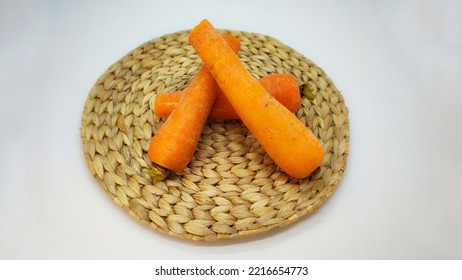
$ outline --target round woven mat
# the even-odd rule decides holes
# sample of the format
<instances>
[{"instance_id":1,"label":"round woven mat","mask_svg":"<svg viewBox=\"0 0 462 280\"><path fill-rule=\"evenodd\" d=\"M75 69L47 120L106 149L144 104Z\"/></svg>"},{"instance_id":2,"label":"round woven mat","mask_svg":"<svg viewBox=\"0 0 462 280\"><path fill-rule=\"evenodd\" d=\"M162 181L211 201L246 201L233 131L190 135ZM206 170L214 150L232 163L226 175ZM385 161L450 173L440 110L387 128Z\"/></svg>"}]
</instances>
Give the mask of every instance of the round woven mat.
<instances>
[{"instance_id":1,"label":"round woven mat","mask_svg":"<svg viewBox=\"0 0 462 280\"><path fill-rule=\"evenodd\" d=\"M342 177L349 149L349 129L348 112L343 98L327 75L311 61L274 38L258 34L227 30L240 39L242 45L239 56L247 69L257 78L276 73L291 73L307 86L314 99L303 98L302 106L296 113L299 119L322 140L325 151L325 158L320 168L307 178L300 180L289 177L278 168L240 121L208 121L204 129L194 157L182 174L172 174L162 182L153 181L146 172L153 166L146 155L152 136L164 121L153 114L153 102L157 92L181 90L187 86L201 65L201 61L187 41L189 31L183 31L167 35L148 41L126 55L114 64L99 78L90 92L83 111L81 134L85 157L92 174L114 201L135 218L153 229L180 238L195 240L211 240L249 237L276 228L286 226L315 211L332 194Z\"/></svg>"}]
</instances>

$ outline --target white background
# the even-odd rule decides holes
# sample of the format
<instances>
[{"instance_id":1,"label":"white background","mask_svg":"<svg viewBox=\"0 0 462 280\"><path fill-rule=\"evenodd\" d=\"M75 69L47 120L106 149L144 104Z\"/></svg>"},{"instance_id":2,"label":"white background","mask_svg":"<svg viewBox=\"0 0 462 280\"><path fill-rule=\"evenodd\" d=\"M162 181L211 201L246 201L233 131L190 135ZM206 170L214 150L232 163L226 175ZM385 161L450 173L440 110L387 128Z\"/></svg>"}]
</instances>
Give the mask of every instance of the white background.
<instances>
[{"instance_id":1,"label":"white background","mask_svg":"<svg viewBox=\"0 0 462 280\"><path fill-rule=\"evenodd\" d=\"M462 1L146 1L7 1L0 3L0 259L462 259ZM249 239L211 243L195 243L168 237L138 223L115 204L92 177L84 160L79 130L83 106L91 87L108 66L145 41L169 33L191 28L203 18L208 18L216 27L262 33L277 38L311 59L327 73L341 91L350 111L351 133L350 154L344 178L332 197L315 213L291 226Z\"/></svg>"}]
</instances>

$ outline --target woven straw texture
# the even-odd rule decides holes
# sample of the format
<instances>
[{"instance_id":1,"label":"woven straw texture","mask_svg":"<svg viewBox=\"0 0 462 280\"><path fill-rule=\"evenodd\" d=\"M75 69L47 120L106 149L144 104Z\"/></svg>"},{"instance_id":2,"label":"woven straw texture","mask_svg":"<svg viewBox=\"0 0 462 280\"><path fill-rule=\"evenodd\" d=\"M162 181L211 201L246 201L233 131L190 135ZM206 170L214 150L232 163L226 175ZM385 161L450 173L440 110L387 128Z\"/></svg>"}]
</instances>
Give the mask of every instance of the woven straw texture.
<instances>
[{"instance_id":1,"label":"woven straw texture","mask_svg":"<svg viewBox=\"0 0 462 280\"><path fill-rule=\"evenodd\" d=\"M348 111L341 95L327 75L311 61L274 38L259 34L227 30L239 38L242 44L239 56L246 68L257 78L276 73L291 73L307 86L315 99L303 98L302 106L296 113L299 119L322 140L325 151L325 158L320 168L307 178L300 180L291 178L278 168L240 121L208 121L204 129L194 157L182 174L170 174L165 181L158 182L151 179L147 172L153 166L146 155L151 138L164 121L153 114L153 103L157 92L183 90L201 66L201 61L187 41L189 31L181 31L148 41L126 55L114 64L99 78L90 92L83 111L81 134L85 157L91 172L113 201L139 221L158 231L183 239L207 241L249 237L280 227L286 226L313 212L324 203L333 192L341 179L345 169L349 146L349 130Z\"/></svg>"}]
</instances>

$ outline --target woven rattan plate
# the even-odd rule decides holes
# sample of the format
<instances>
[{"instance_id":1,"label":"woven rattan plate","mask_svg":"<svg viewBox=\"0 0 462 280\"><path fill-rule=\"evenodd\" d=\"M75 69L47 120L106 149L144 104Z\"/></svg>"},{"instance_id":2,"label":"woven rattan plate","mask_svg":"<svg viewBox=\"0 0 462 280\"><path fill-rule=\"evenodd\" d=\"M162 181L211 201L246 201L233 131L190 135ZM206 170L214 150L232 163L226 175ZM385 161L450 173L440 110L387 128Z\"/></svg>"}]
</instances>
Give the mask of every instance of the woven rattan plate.
<instances>
[{"instance_id":1,"label":"woven rattan plate","mask_svg":"<svg viewBox=\"0 0 462 280\"><path fill-rule=\"evenodd\" d=\"M147 172L152 166L147 156L150 140L164 120L153 115L153 102L157 92L183 90L201 66L201 61L187 41L189 31L182 31L154 39L143 44L126 55L110 67L96 82L90 92L83 111L81 133L85 157L91 172L113 201L139 221L158 231L180 238L194 240L211 240L239 238L253 236L275 228L284 227L313 212L331 195L342 178L349 149L349 130L348 111L341 95L327 75L311 61L274 38L259 34L235 31L229 31L238 37L242 44L239 56L246 68L257 78L276 73L291 73L307 86L314 99L303 98L302 106L296 113L299 119L322 140L325 151L325 158L320 168L307 178L300 180L290 178L276 166L240 121L207 121L194 157L182 174L170 174L165 181L158 182L151 179Z\"/></svg>"}]
</instances>

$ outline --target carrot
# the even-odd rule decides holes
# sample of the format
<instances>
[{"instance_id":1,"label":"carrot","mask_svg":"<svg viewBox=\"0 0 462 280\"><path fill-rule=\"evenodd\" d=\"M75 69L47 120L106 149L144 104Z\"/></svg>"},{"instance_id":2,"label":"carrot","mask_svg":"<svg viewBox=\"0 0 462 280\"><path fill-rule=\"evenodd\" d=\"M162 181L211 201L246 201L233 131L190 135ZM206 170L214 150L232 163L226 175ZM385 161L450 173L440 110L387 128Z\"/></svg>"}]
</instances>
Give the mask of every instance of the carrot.
<instances>
[{"instance_id":1,"label":"carrot","mask_svg":"<svg viewBox=\"0 0 462 280\"><path fill-rule=\"evenodd\" d=\"M290 74L273 74L259 79L259 81L267 91L292 112L293 112L299 108L301 104L301 99L300 90L297 78ZM154 113L160 117L167 117L173 110L176 106L181 96L181 91L174 92L158 93L156 96L154 106ZM220 89L218 95L208 117L210 119L238 119L239 117L227 99Z\"/></svg>"},{"instance_id":2,"label":"carrot","mask_svg":"<svg viewBox=\"0 0 462 280\"><path fill-rule=\"evenodd\" d=\"M226 43L209 21L204 19L190 31L189 41L201 59L204 66L208 69L243 122L273 160L289 175L295 178L302 178L307 176L315 170L322 162L324 155L322 144L306 126L291 112L269 94L264 88L243 66L237 56Z\"/></svg>"},{"instance_id":3,"label":"carrot","mask_svg":"<svg viewBox=\"0 0 462 280\"><path fill-rule=\"evenodd\" d=\"M177 106L152 138L148 152L148 156L150 160L158 166L177 172L181 172L187 165L191 159L194 153L200 137L202 129L206 121L218 93L218 85L205 67L201 67L197 74L185 90ZM239 40L235 37L231 35L219 35L224 41L234 54L233 48L239 50L240 46Z\"/></svg>"}]
</instances>

